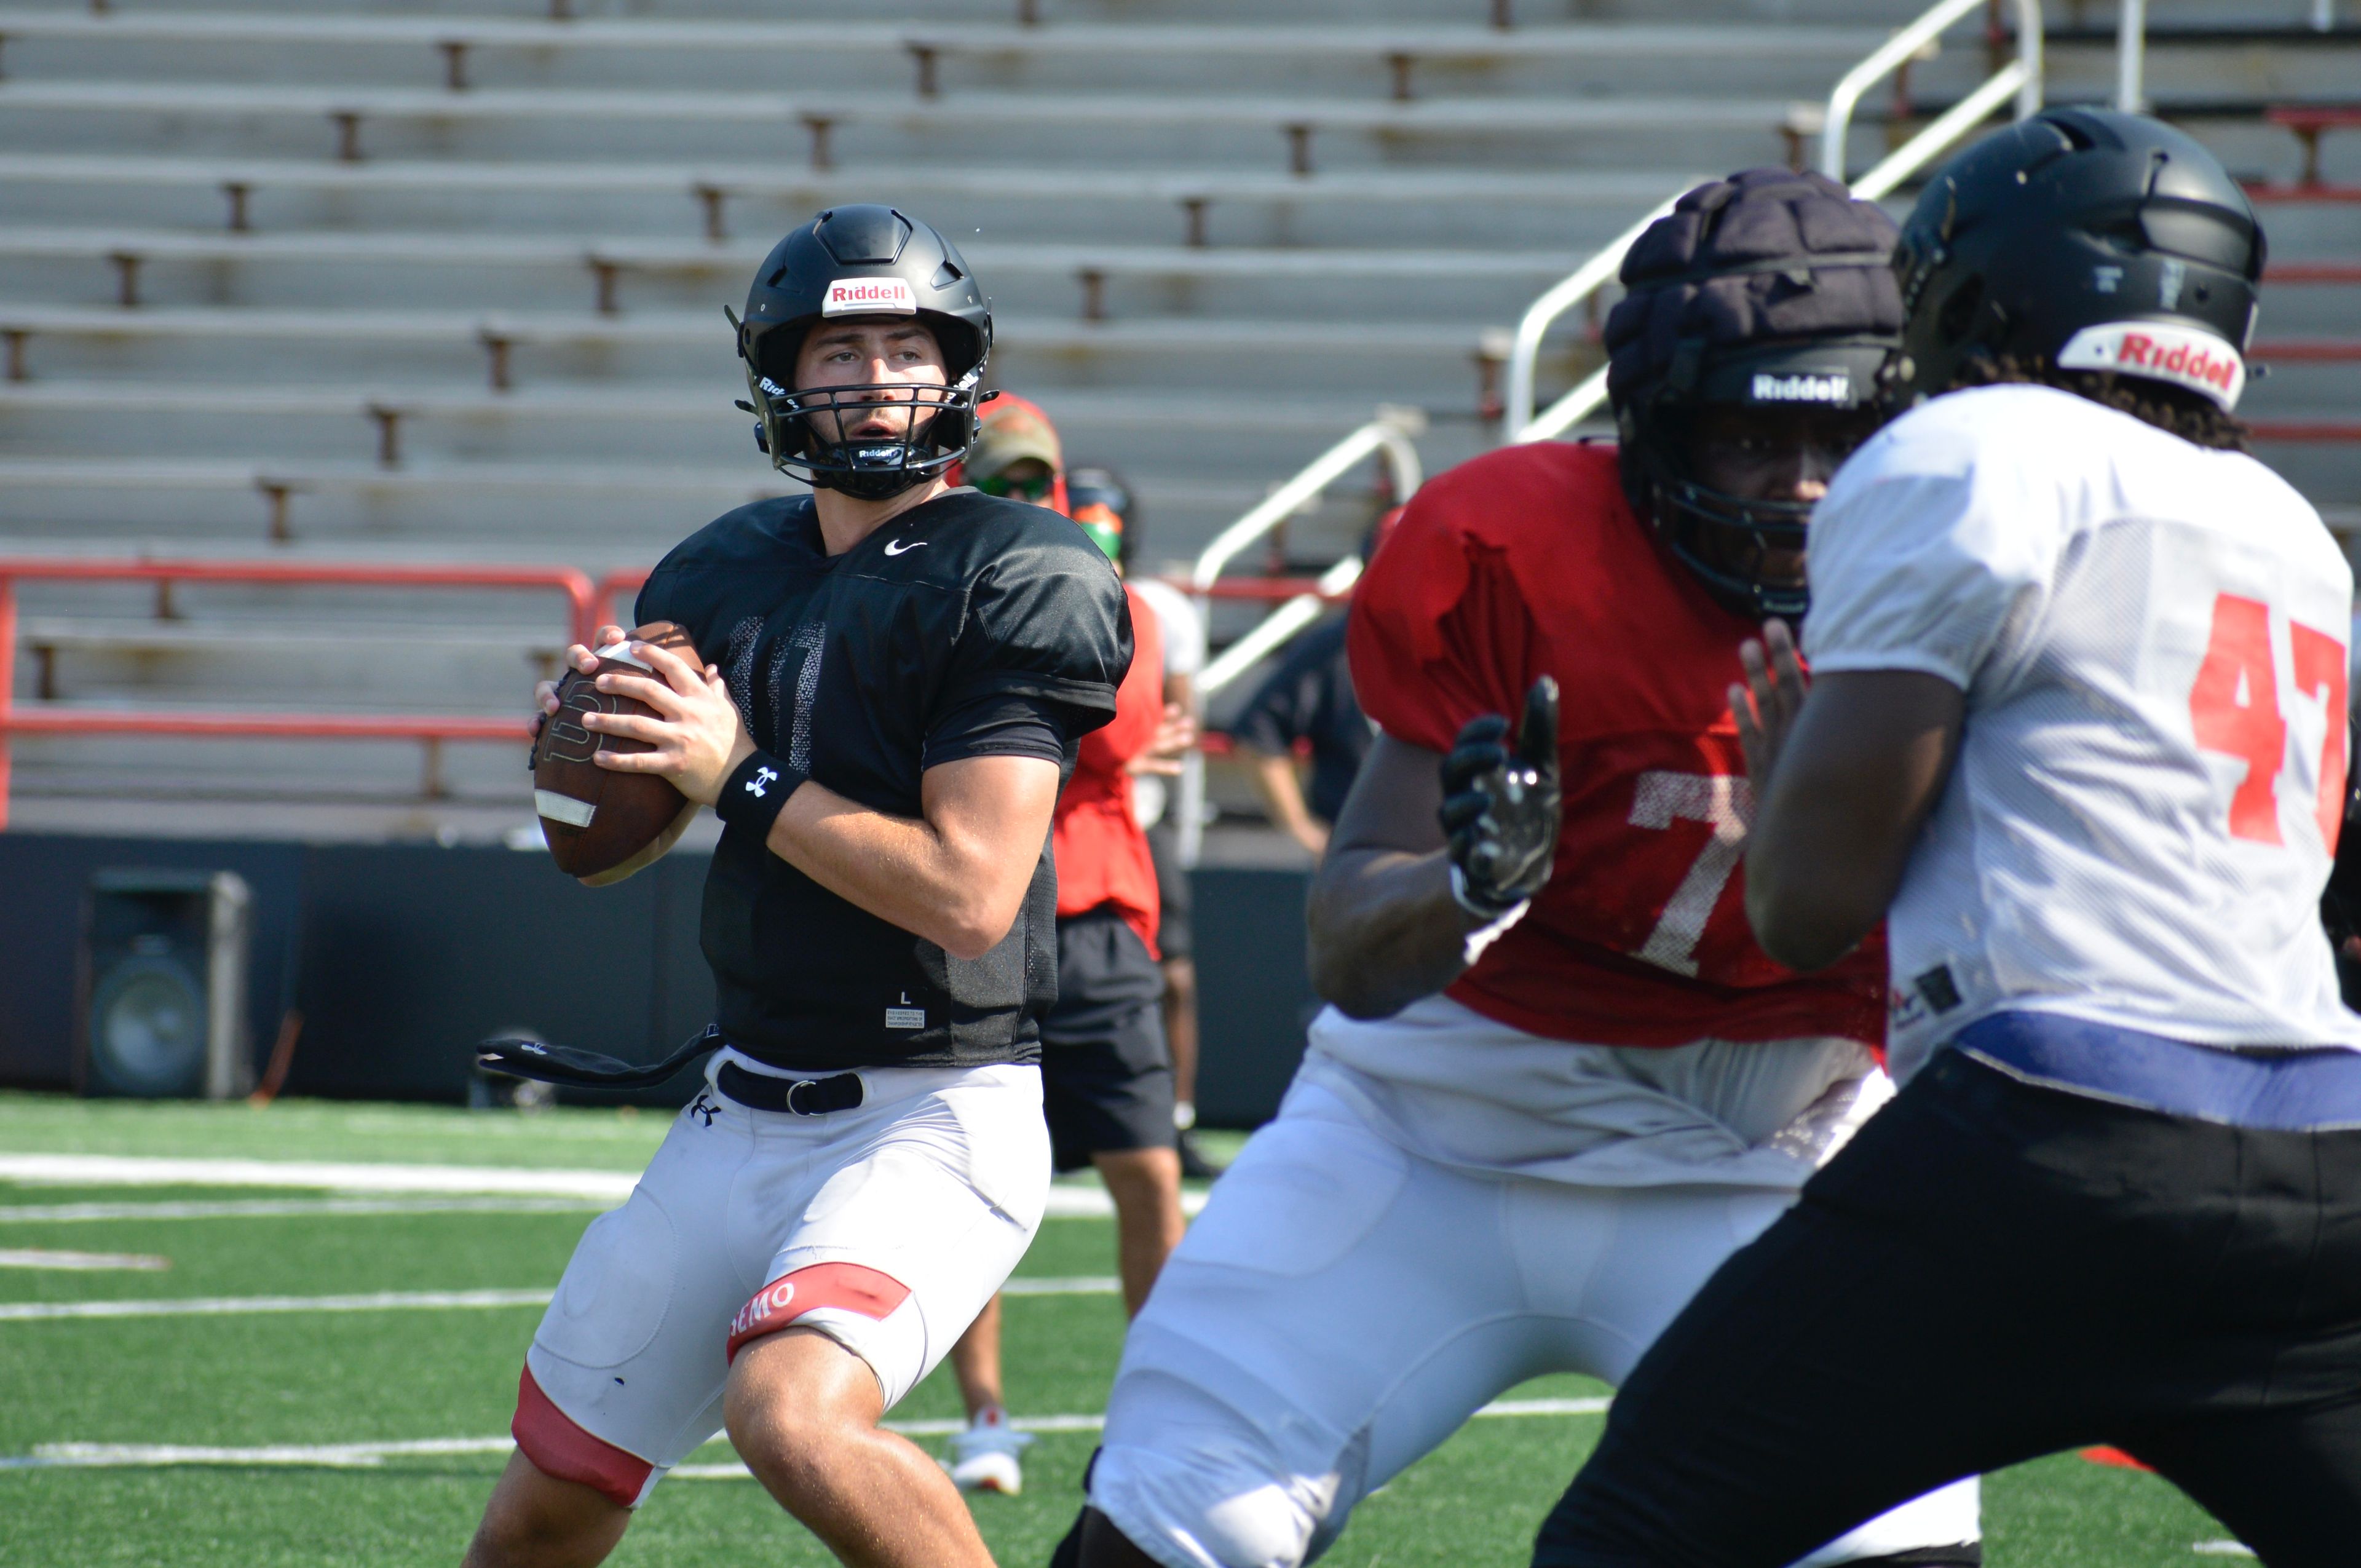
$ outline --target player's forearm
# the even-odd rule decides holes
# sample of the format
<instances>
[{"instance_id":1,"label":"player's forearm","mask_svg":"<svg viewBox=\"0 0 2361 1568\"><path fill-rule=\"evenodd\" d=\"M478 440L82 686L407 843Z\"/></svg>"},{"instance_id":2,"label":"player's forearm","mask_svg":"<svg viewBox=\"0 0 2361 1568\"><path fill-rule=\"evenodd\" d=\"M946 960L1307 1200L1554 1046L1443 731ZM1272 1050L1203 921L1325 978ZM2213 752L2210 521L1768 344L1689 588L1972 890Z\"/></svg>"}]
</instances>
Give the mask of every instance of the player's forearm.
<instances>
[{"instance_id":1,"label":"player's forearm","mask_svg":"<svg viewBox=\"0 0 2361 1568\"><path fill-rule=\"evenodd\" d=\"M1038 856L1018 857L979 836L944 829L923 818L904 817L875 811L808 780L797 788L774 820L766 841L771 851L848 902L935 944L963 961L982 957L1006 936L1021 906Z\"/></svg>"},{"instance_id":2,"label":"player's forearm","mask_svg":"<svg viewBox=\"0 0 2361 1568\"><path fill-rule=\"evenodd\" d=\"M1356 1019L1388 1016L1446 986L1466 968L1466 941L1475 921L1452 896L1447 857L1441 851L1415 855L1399 850L1355 848L1336 852L1316 875L1308 905L1311 975L1318 994Z\"/></svg>"},{"instance_id":3,"label":"player's forearm","mask_svg":"<svg viewBox=\"0 0 2361 1568\"><path fill-rule=\"evenodd\" d=\"M1828 674L1815 684L1773 769L1749 841L1746 861L1746 906L1751 925L1766 954L1790 968L1809 972L1840 960L1884 918L1920 830L1948 780L1960 731L1964 698L1960 689L1938 677L1913 671L1859 671Z\"/></svg>"},{"instance_id":4,"label":"player's forearm","mask_svg":"<svg viewBox=\"0 0 2361 1568\"><path fill-rule=\"evenodd\" d=\"M1320 831L1309 810L1292 757L1251 751L1251 779L1273 823L1301 842Z\"/></svg>"}]
</instances>

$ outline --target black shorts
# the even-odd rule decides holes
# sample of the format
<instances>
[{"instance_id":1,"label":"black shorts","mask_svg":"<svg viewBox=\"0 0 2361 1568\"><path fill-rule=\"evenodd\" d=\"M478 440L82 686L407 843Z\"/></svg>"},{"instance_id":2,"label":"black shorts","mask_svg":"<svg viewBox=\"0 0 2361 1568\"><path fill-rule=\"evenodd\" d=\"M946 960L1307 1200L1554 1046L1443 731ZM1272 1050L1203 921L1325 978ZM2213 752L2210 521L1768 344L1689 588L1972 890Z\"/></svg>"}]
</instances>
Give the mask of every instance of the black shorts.
<instances>
[{"instance_id":1,"label":"black shorts","mask_svg":"<svg viewBox=\"0 0 2361 1568\"><path fill-rule=\"evenodd\" d=\"M1042 1024L1043 1097L1057 1170L1082 1168L1094 1154L1175 1146L1172 1065L1161 1022L1162 973L1139 937L1110 905L1059 920L1059 1003Z\"/></svg>"},{"instance_id":2,"label":"black shorts","mask_svg":"<svg viewBox=\"0 0 2361 1568\"><path fill-rule=\"evenodd\" d=\"M1956 1051L1943 1051L1804 1189L1799 1204L1722 1266L1642 1360L1614 1403L1600 1445L1543 1529L1535 1568L1777 1568L1890 1507L1949 1481L2089 1443L2119 1446L2161 1472L2278 1568L2350 1568L2361 1539L2361 1131L2262 1131L2182 1118L2027 1084Z\"/></svg>"},{"instance_id":3,"label":"black shorts","mask_svg":"<svg viewBox=\"0 0 2361 1568\"><path fill-rule=\"evenodd\" d=\"M1188 872L1180 864L1177 830L1170 814L1178 801L1165 817L1146 832L1158 884L1161 907L1157 943L1162 960L1191 958L1193 951L1191 889Z\"/></svg>"}]
</instances>

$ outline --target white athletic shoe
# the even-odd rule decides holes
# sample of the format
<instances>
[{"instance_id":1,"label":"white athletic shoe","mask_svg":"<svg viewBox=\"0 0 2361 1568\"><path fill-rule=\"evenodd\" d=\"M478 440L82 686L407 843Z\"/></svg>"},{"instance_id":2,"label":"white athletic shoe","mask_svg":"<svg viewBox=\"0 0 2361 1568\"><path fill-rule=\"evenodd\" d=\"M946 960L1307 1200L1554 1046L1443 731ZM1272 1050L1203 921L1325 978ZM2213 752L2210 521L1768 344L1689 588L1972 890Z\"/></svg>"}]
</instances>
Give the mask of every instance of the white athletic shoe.
<instances>
[{"instance_id":1,"label":"white athletic shoe","mask_svg":"<svg viewBox=\"0 0 2361 1568\"><path fill-rule=\"evenodd\" d=\"M1018 1454L1036 1439L1009 1426L1005 1411L996 1409L983 1412L970 1427L951 1436L952 1459L942 1462L956 1486L964 1491L988 1491L1012 1497L1022 1494L1023 1479Z\"/></svg>"}]
</instances>

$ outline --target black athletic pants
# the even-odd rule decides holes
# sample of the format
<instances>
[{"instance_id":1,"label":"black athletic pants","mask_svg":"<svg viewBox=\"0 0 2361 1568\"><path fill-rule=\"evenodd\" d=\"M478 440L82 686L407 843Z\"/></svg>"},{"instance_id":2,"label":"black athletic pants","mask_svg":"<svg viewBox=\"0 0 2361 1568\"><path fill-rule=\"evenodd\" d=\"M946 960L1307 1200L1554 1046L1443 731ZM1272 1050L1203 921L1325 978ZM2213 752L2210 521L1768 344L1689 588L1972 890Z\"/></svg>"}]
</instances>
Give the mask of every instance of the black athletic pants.
<instances>
[{"instance_id":1,"label":"black athletic pants","mask_svg":"<svg viewBox=\"0 0 2361 1568\"><path fill-rule=\"evenodd\" d=\"M1944 1051L1804 1190L1799 1205L1724 1265L1642 1359L1613 1405L1600 1445L1540 1531L1535 1568L1778 1568L1886 1508L1953 1479L2087 1443L2114 1443L2158 1469L2278 1568L2351 1568L2361 1562L2361 1132L2257 1132L2165 1115L2027 1085L1954 1051Z\"/></svg>"}]
</instances>

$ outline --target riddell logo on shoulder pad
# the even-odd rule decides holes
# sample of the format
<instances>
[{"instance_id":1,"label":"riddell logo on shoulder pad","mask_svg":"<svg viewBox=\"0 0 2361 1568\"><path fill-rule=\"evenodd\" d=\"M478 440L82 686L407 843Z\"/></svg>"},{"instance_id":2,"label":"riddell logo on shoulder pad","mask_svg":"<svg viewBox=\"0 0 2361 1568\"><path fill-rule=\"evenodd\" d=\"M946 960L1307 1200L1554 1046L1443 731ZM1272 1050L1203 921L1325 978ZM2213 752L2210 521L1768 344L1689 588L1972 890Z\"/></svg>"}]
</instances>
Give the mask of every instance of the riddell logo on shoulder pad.
<instances>
[{"instance_id":1,"label":"riddell logo on shoulder pad","mask_svg":"<svg viewBox=\"0 0 2361 1568\"><path fill-rule=\"evenodd\" d=\"M1749 397L1755 403L1808 403L1848 406L1853 401L1850 376L1844 372L1826 374L1796 373L1783 376L1759 372L1752 378Z\"/></svg>"},{"instance_id":2,"label":"riddell logo on shoulder pad","mask_svg":"<svg viewBox=\"0 0 2361 1568\"><path fill-rule=\"evenodd\" d=\"M2228 342L2208 332L2168 323L2118 323L2083 328L2070 338L2056 357L2060 369L2109 370L2160 380L2201 393L2226 411L2235 407L2247 377L2242 357Z\"/></svg>"},{"instance_id":3,"label":"riddell logo on shoulder pad","mask_svg":"<svg viewBox=\"0 0 2361 1568\"><path fill-rule=\"evenodd\" d=\"M884 313L916 314L917 307L914 291L905 280L891 278L875 279L840 279L829 282L823 302L823 317Z\"/></svg>"}]
</instances>

